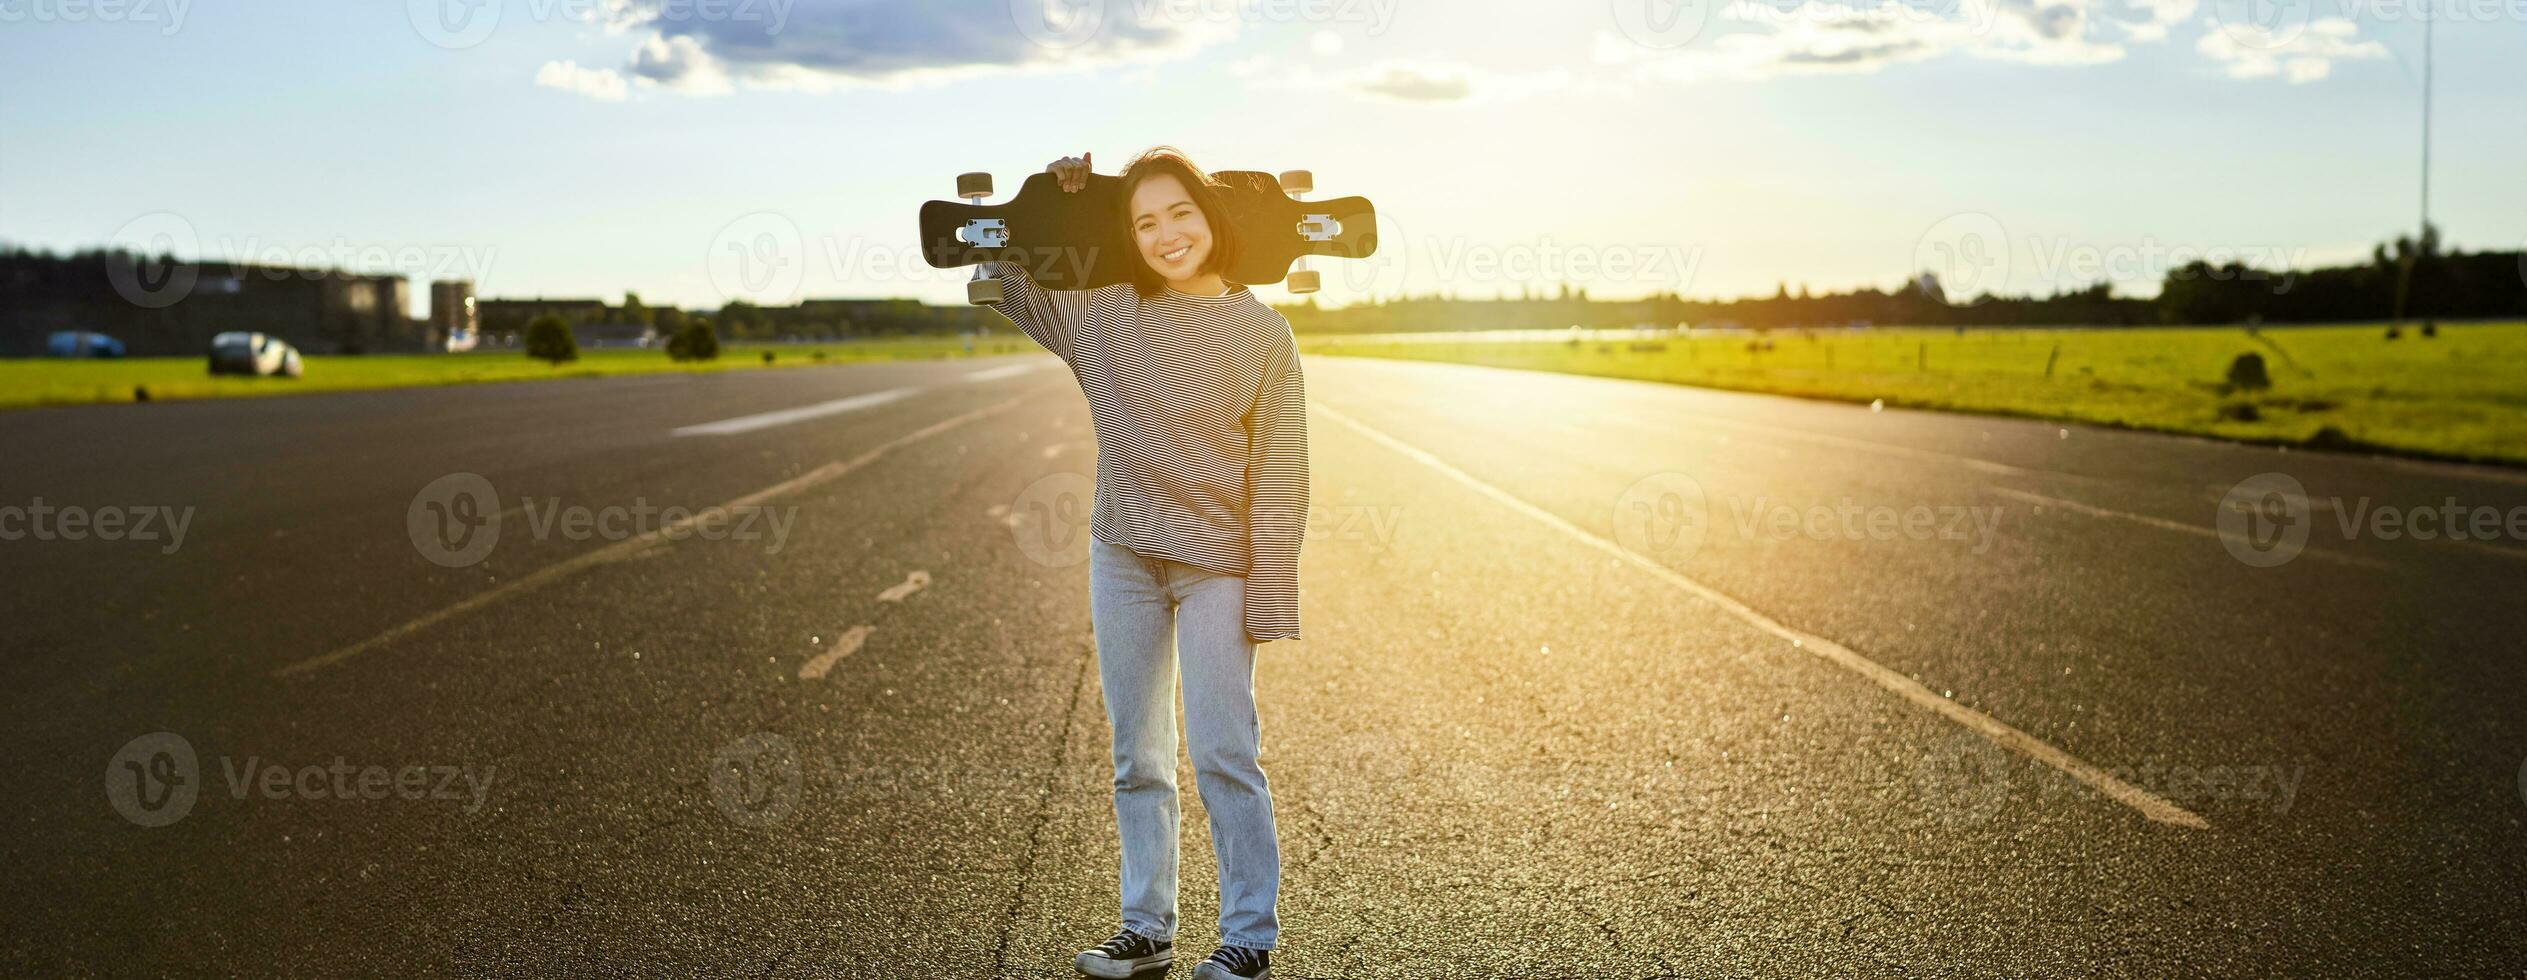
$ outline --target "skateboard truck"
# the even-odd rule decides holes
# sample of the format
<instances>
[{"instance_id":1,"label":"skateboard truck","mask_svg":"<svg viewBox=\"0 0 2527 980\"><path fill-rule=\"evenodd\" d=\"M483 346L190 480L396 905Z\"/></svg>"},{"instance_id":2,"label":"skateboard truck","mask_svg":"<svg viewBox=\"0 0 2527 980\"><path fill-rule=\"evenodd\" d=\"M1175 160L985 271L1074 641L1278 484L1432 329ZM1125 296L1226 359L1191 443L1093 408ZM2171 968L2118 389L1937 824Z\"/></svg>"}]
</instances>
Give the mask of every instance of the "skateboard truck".
<instances>
[{"instance_id":1,"label":"skateboard truck","mask_svg":"<svg viewBox=\"0 0 2527 980\"><path fill-rule=\"evenodd\" d=\"M998 248L1006 246L1008 239L1006 224L1002 218L968 220L959 233L959 239L970 246L981 248ZM1004 298L1000 281L988 275L987 266L978 266L974 277L967 285L968 304L979 305L1003 302ZM986 172L971 172L958 175L956 196L966 199L969 204L978 205L993 192L992 176Z\"/></svg>"},{"instance_id":2,"label":"skateboard truck","mask_svg":"<svg viewBox=\"0 0 2527 980\"><path fill-rule=\"evenodd\" d=\"M1304 214L1297 227L1298 232L1305 241L1331 241L1340 231L1340 225L1330 214ZM1318 291L1321 286L1319 273L1306 268L1306 260L1304 254L1295 261L1286 281L1286 287L1291 294L1309 294ZM1312 191L1312 172L1307 170L1281 171L1278 180L1283 191L1294 201L1300 201L1303 195Z\"/></svg>"}]
</instances>

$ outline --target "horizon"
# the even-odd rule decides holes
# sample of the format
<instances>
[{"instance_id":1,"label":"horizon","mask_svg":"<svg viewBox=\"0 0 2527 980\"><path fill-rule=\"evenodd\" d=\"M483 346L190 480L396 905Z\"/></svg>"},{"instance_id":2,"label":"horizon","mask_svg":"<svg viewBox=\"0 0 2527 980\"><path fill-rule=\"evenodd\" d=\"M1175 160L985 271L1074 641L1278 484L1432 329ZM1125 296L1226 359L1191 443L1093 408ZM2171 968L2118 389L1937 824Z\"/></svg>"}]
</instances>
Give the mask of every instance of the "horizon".
<instances>
[{"instance_id":1,"label":"horizon","mask_svg":"<svg viewBox=\"0 0 2527 980\"><path fill-rule=\"evenodd\" d=\"M2148 298L2187 254L2291 270L2354 262L2418 224L2421 5L2350 0L2098 3L1684 3L1650 0L1548 13L1498 4L1444 18L1397 4L1158 0L1096 8L1090 22L1023 22L1025 4L934 4L882 16L870 3L733 0L725 5L547 0L354 10L166 0L70 20L58 4L17 8L0 77L28 96L0 109L13 149L0 159L0 240L50 251L153 244L214 264L313 256L345 271L473 281L482 297L599 296L702 309L837 296L958 303L967 269L931 269L917 257L913 213L924 200L949 199L956 172L988 168L1006 196L1053 157L1089 150L1106 173L1143 147L1172 142L1208 168L1315 170L1320 196L1366 195L1378 204L1386 249L1366 261L1328 261L1320 307L1443 293L1466 299L1570 286L1609 301L1670 292L1715 302L1771 296L1781 283L1821 293L1892 289L1944 263L1968 292L2047 296L2108 281L2117 297ZM2512 52L2527 40L2527 0L2441 0L2437 48L2431 216L2451 249L2506 250L2527 242L2526 140L2501 99L2527 78ZM238 113L258 91L310 90L278 117ZM1280 145L1282 122L1321 134L1307 154ZM1129 107L1135 124L1057 109L1068 104ZM483 145L539 147L485 167ZM341 39L321 52L289 40L295 30ZM858 132L889 133L882 151L856 146ZM977 16L1014 31L958 32Z\"/></svg>"}]
</instances>

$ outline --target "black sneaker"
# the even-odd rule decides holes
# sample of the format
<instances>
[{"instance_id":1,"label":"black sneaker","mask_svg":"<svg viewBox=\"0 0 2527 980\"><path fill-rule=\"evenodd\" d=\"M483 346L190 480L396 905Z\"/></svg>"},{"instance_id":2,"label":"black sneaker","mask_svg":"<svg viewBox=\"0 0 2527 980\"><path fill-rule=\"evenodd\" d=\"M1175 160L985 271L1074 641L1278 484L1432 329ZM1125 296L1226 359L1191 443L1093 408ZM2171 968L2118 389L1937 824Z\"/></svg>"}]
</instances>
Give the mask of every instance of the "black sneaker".
<instances>
[{"instance_id":1,"label":"black sneaker","mask_svg":"<svg viewBox=\"0 0 2527 980\"><path fill-rule=\"evenodd\" d=\"M1196 967L1193 974L1194 980L1265 980L1269 977L1268 960L1269 950L1223 945Z\"/></svg>"},{"instance_id":2,"label":"black sneaker","mask_svg":"<svg viewBox=\"0 0 2527 980\"><path fill-rule=\"evenodd\" d=\"M1143 970L1167 967L1172 961L1172 944L1166 941L1151 939L1126 928L1095 948L1077 953L1074 962L1078 970L1089 976L1124 980Z\"/></svg>"}]
</instances>

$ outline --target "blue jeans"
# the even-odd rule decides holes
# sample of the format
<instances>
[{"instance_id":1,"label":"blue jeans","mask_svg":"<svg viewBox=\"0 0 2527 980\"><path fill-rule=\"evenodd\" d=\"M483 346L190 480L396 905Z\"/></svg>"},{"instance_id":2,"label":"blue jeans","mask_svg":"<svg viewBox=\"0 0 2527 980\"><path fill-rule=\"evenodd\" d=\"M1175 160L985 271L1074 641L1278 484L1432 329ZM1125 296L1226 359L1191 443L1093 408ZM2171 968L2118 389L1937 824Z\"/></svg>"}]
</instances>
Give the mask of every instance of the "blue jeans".
<instances>
[{"instance_id":1,"label":"blue jeans","mask_svg":"<svg viewBox=\"0 0 2527 980\"><path fill-rule=\"evenodd\" d=\"M1224 944L1266 949L1276 946L1279 856L1269 788L1259 761L1260 735L1254 696L1255 645L1244 635L1242 579L1164 558L1146 558L1127 548L1092 538L1091 609L1104 700L1113 732L1114 806L1121 842L1121 906L1123 926L1143 935L1172 941L1175 932L1178 855L1176 680L1181 667L1187 733L1199 792L1210 822L1220 885L1220 936Z\"/></svg>"}]
</instances>

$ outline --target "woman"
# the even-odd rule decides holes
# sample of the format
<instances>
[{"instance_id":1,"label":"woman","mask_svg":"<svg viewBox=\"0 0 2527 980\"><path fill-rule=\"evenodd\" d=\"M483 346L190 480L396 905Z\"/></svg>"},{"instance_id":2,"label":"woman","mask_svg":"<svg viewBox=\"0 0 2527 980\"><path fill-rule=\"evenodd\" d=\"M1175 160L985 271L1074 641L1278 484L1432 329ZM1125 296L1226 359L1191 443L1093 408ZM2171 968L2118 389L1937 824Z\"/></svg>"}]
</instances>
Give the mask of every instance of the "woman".
<instances>
[{"instance_id":1,"label":"woman","mask_svg":"<svg viewBox=\"0 0 2527 980\"><path fill-rule=\"evenodd\" d=\"M1102 687L1114 737L1115 809L1121 840L1121 931L1074 961L1092 977L1125 977L1172 963L1178 852L1174 693L1181 668L1187 735L1219 868L1221 946L1194 970L1196 980L1268 977L1268 951L1277 945L1278 849L1253 693L1256 644L1299 637L1297 568L1309 497L1303 377L1288 322L1221 274L1233 264L1238 243L1216 200L1217 187L1181 154L1165 146L1142 154L1123 171L1124 213L1136 255L1133 282L1084 291L1045 291L1010 262L991 265L1006 298L994 307L1070 365L1091 407L1099 452L1091 534L1091 609ZM1067 193L1084 189L1091 167L1085 155L1048 166Z\"/></svg>"}]
</instances>

